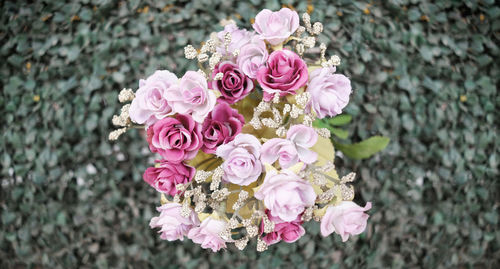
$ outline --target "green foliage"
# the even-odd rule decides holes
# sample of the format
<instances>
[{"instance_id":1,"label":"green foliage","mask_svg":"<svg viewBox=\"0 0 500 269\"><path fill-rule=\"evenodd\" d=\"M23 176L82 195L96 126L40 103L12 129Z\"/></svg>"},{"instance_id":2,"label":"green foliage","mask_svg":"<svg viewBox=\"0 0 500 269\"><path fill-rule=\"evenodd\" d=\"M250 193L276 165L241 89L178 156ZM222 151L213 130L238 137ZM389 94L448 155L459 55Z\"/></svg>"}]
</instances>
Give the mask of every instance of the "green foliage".
<instances>
[{"instance_id":1,"label":"green foliage","mask_svg":"<svg viewBox=\"0 0 500 269\"><path fill-rule=\"evenodd\" d=\"M347 124L352 121L352 116L347 114L341 114L329 119L328 122L330 124L334 126L342 126Z\"/></svg>"},{"instance_id":2,"label":"green foliage","mask_svg":"<svg viewBox=\"0 0 500 269\"><path fill-rule=\"evenodd\" d=\"M336 70L352 78L353 94L345 112L353 117L353 122L342 127L350 133L346 143L362 141L376 134L392 139L385 150L367 160L353 160L339 156L335 162L341 176L353 170L357 174L355 202L373 201L367 232L342 243L338 236L320 237L317 223L307 224L308 233L295 244L278 243L264 253L257 253L251 245L242 253L233 248L216 254L206 251L186 240L179 242L161 241L148 225L160 198L142 179L142 172L155 161L139 132L131 131L114 144L107 141L112 115L119 111L118 92L124 87L137 88L139 78L145 78L157 69L168 69L180 75L188 69L196 69L195 63L183 59L183 46L189 43L198 44L212 32L221 30L219 19L232 18L241 26L249 27L251 19L263 8L278 9L284 4L293 6L301 13L308 9L308 1L240 1L218 0L182 1L167 0L147 1L76 0L72 1L8 1L1 2L0 47L0 113L3 125L0 135L0 267L74 268L79 267L115 268L235 267L242 268L294 267L305 268L495 268L499 268L500 234L498 227L499 183L498 90L499 80L500 8L494 0L470 1L389 0L385 1L313 1L312 20L324 22L325 33L320 39L327 44L329 55L338 54L343 62Z\"/></svg>"},{"instance_id":3,"label":"green foliage","mask_svg":"<svg viewBox=\"0 0 500 269\"><path fill-rule=\"evenodd\" d=\"M350 158L359 160L360 159L365 159L370 157L386 148L390 140L388 137L380 136L374 136L354 144L345 144L337 141L336 137L344 140L348 138L349 133L348 131L334 126L342 126L347 124L352 121L352 116L347 114L342 114L331 118L318 119L313 122L313 126L320 128L327 128L334 135L331 139L335 147L335 149L340 151Z\"/></svg>"},{"instance_id":4,"label":"green foliage","mask_svg":"<svg viewBox=\"0 0 500 269\"><path fill-rule=\"evenodd\" d=\"M376 153L384 149L389 143L390 139L386 137L380 136L373 136L369 138L358 143L350 144L344 144L337 142L333 140L334 147L339 150L343 153L348 157L354 159L365 159L370 157Z\"/></svg>"}]
</instances>

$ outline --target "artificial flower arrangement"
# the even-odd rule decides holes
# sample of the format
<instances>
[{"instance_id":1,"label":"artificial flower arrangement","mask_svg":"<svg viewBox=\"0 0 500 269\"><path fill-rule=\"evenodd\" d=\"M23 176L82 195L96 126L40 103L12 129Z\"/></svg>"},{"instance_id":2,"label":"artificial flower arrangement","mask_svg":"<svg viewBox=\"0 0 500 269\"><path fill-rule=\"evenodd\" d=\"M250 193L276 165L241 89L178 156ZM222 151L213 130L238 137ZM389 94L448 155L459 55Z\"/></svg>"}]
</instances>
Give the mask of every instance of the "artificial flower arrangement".
<instances>
[{"instance_id":1,"label":"artificial flower arrangement","mask_svg":"<svg viewBox=\"0 0 500 269\"><path fill-rule=\"evenodd\" d=\"M354 172L339 178L333 163L334 150L328 129L313 127L314 120L339 115L348 103L351 90L350 80L345 75L334 73L341 60L336 55L326 59L326 44L319 44L319 57L311 61L303 56L316 45L316 36L322 32L323 26L318 22L312 24L307 13L303 14L301 26L297 12L284 8L276 12L265 9L256 16L252 31L240 29L233 23L227 23L223 31L212 35L198 50L189 44L184 50L186 58L197 60L200 70L187 72L180 78L166 70L159 70L144 80L140 79L138 90L125 89L120 92L119 99L124 104L120 115L113 116L113 123L121 128L110 133L110 140L115 140L128 129L136 127L145 128L150 151L161 156L154 166L146 169L143 179L161 194L161 205L157 208L159 215L151 219L150 227L159 228L160 238L166 240L183 240L185 236L202 247L216 252L233 242L242 251L252 238L257 238L257 251L264 251L271 245L281 241L293 243L306 233L302 223L313 220L320 222L321 233L324 237L336 232L345 241L352 235L361 234L365 229L371 202L362 207L352 202L355 190L348 184L354 180Z\"/></svg>"}]
</instances>

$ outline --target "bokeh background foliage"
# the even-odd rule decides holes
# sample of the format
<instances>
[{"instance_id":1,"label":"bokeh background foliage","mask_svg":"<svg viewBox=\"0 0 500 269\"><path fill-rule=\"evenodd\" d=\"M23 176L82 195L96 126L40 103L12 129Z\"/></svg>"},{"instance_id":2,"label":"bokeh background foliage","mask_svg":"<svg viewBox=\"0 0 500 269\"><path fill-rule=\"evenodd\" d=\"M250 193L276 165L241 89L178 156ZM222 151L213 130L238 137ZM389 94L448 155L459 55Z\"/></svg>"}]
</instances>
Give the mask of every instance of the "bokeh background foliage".
<instances>
[{"instance_id":1,"label":"bokeh background foliage","mask_svg":"<svg viewBox=\"0 0 500 269\"><path fill-rule=\"evenodd\" d=\"M73 268L78 266L104 268L139 267L169 267L206 268L213 265L243 268L285 266L317 268L361 267L378 268L498 268L500 255L498 137L500 7L494 0L444 1L391 0L385 1L249 1L210 0L192 1L111 1L103 0L43 1L2 1L0 31L1 127L0 267ZM113 144L107 141L112 114L118 111L117 94L122 87L136 88L139 80L161 67L180 74L196 66L183 58L182 47L189 43L198 44L212 32L222 29L216 23L223 18L232 18L241 26L250 27L250 21L261 8L278 9L283 5L291 5L300 12L310 11L313 19L325 22L325 34L321 39L344 60L338 70L352 77L354 92L346 112L354 117L346 129L351 133L346 143L360 141L374 135L388 136L392 141L385 150L369 160L355 161L338 156L336 162L342 174L352 171L358 172L356 202L374 202L367 232L342 244L337 236L320 238L318 225L308 225L308 234L295 244L279 243L260 255L251 245L243 253L233 249L212 254L188 242L163 243L147 225L160 198L141 178L142 172L153 160L138 132L132 131Z\"/></svg>"}]
</instances>

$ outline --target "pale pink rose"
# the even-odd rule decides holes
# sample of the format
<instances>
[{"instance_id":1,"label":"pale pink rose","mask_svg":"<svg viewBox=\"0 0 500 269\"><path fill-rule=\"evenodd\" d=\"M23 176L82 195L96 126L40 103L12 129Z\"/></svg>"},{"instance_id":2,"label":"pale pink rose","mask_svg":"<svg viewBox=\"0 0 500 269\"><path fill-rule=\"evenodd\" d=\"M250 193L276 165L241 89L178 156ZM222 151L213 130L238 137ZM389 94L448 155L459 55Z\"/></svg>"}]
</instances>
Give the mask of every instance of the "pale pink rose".
<instances>
[{"instance_id":1,"label":"pale pink rose","mask_svg":"<svg viewBox=\"0 0 500 269\"><path fill-rule=\"evenodd\" d=\"M372 206L370 202L367 203L364 208L359 206L351 201L344 201L336 206L329 206L321 220L321 234L325 237L334 232L341 236L343 242L347 241L350 235L357 235L361 233L365 230L369 216L369 215L363 212L369 210Z\"/></svg>"},{"instance_id":2,"label":"pale pink rose","mask_svg":"<svg viewBox=\"0 0 500 269\"><path fill-rule=\"evenodd\" d=\"M218 252L221 248L225 248L227 240L224 240L219 234L225 229L226 223L225 221L216 219L211 217L209 217L202 221L199 227L192 228L189 232L187 236L195 243L200 244L202 248L207 249L212 249L213 252Z\"/></svg>"},{"instance_id":3,"label":"pale pink rose","mask_svg":"<svg viewBox=\"0 0 500 269\"><path fill-rule=\"evenodd\" d=\"M174 114L170 105L166 97L166 91L178 84L178 79L175 74L165 70L157 70L153 75L149 76L146 80L142 79L139 82L139 89L136 91L135 96L130 106L129 113L131 120L139 124L153 125L155 122L168 116Z\"/></svg>"},{"instance_id":4,"label":"pale pink rose","mask_svg":"<svg viewBox=\"0 0 500 269\"><path fill-rule=\"evenodd\" d=\"M216 151L216 155L224 159L223 167L224 173L223 178L222 176L223 181L239 185L247 186L257 180L262 172L262 165L260 161L260 153L261 145L257 138L253 135L240 133L234 139L234 140L226 144L220 146Z\"/></svg>"},{"instance_id":5,"label":"pale pink rose","mask_svg":"<svg viewBox=\"0 0 500 269\"><path fill-rule=\"evenodd\" d=\"M262 240L266 242L266 244L271 245L277 243L282 240L288 243L292 243L296 241L305 234L305 229L301 226L303 222L299 216L294 220L290 222L286 222L282 220L278 217L273 216L267 209L266 213L271 221L275 223L275 227L274 232L268 233L264 236L262 236ZM260 229L261 231L261 236L263 233L263 223L262 221Z\"/></svg>"},{"instance_id":6,"label":"pale pink rose","mask_svg":"<svg viewBox=\"0 0 500 269\"><path fill-rule=\"evenodd\" d=\"M200 73L193 71L187 71L180 81L180 83L177 87L173 87L167 91L166 96L175 113L184 114L190 114L196 122L201 123L214 107L216 103L216 97L213 91L209 90L206 78Z\"/></svg>"},{"instance_id":7,"label":"pale pink rose","mask_svg":"<svg viewBox=\"0 0 500 269\"><path fill-rule=\"evenodd\" d=\"M161 214L157 217L153 217L150 222L150 228L160 228L159 234L161 232L160 238L164 240L172 241L177 240L183 240L184 236L187 235L188 231L195 226L198 226L200 222L197 216L192 209L188 217L183 217L180 212L181 212L182 205L177 203L168 203L156 208Z\"/></svg>"},{"instance_id":8,"label":"pale pink rose","mask_svg":"<svg viewBox=\"0 0 500 269\"><path fill-rule=\"evenodd\" d=\"M255 23L252 25L256 32L260 34L261 38L266 40L273 45L277 45L283 42L295 32L299 26L299 18L298 13L287 8L283 8L276 12L272 12L270 9L265 9L261 11L256 15L255 19Z\"/></svg>"},{"instance_id":9,"label":"pale pink rose","mask_svg":"<svg viewBox=\"0 0 500 269\"><path fill-rule=\"evenodd\" d=\"M351 92L351 85L350 81L346 76L339 74L335 74L333 73L335 69L329 68L320 68L313 71L310 75L307 90L310 93L311 99L306 107L306 111L314 110L319 118L323 118L328 116L331 117L342 113L342 109L347 106L349 100L349 96Z\"/></svg>"},{"instance_id":10,"label":"pale pink rose","mask_svg":"<svg viewBox=\"0 0 500 269\"><path fill-rule=\"evenodd\" d=\"M248 31L245 29L239 29L236 24L232 23L225 26L223 31L218 32L217 34L220 44L217 48L217 52L218 52L222 55L232 54L235 50L239 50L243 46L248 43L255 34L256 33ZM231 41L228 46L227 51L224 45L224 38L226 33L231 33ZM232 58L232 56L229 57Z\"/></svg>"},{"instance_id":11,"label":"pale pink rose","mask_svg":"<svg viewBox=\"0 0 500 269\"><path fill-rule=\"evenodd\" d=\"M281 168L289 168L300 161L307 164L314 163L317 159L317 153L308 149L316 144L318 136L313 128L302 125L293 125L287 133L287 139L275 138L269 140L264 143L261 150L261 162L272 164L278 159L280 164Z\"/></svg>"},{"instance_id":12,"label":"pale pink rose","mask_svg":"<svg viewBox=\"0 0 500 269\"><path fill-rule=\"evenodd\" d=\"M264 163L273 164L278 159L281 168L288 168L292 166L298 162L299 158L297 150L295 146L292 141L285 139L277 138L273 138L263 143L261 151L261 161Z\"/></svg>"},{"instance_id":13,"label":"pale pink rose","mask_svg":"<svg viewBox=\"0 0 500 269\"><path fill-rule=\"evenodd\" d=\"M294 220L303 212L305 208L314 205L316 197L314 190L310 183L306 180L301 178L294 173L288 170L282 170L279 174L275 171L271 171L267 172L263 183L254 195L259 200L263 200L264 204L271 214L289 222Z\"/></svg>"},{"instance_id":14,"label":"pale pink rose","mask_svg":"<svg viewBox=\"0 0 500 269\"><path fill-rule=\"evenodd\" d=\"M237 59L237 63L240 69L244 74L253 79L257 77L258 70L266 64L268 57L268 53L265 42L261 40L257 37L254 37L250 42L242 47L238 55Z\"/></svg>"},{"instance_id":15,"label":"pale pink rose","mask_svg":"<svg viewBox=\"0 0 500 269\"><path fill-rule=\"evenodd\" d=\"M307 66L304 60L300 58L297 54L287 49L278 50L271 53L268 59L267 65L260 68L257 74L257 80L262 88L263 90L263 98L265 101L269 101L273 98L274 94L278 93L282 96L295 94L297 90L305 85L308 79L308 71Z\"/></svg>"}]
</instances>

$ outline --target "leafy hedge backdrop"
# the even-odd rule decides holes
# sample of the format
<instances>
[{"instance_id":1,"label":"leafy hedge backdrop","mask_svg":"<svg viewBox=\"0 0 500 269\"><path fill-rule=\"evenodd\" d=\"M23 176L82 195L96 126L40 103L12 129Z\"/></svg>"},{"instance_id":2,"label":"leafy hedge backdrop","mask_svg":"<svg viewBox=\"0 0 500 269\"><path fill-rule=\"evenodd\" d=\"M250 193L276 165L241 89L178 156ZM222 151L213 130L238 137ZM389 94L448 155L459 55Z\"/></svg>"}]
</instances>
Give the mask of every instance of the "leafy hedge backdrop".
<instances>
[{"instance_id":1,"label":"leafy hedge backdrop","mask_svg":"<svg viewBox=\"0 0 500 269\"><path fill-rule=\"evenodd\" d=\"M0 268L124 268L169 267L204 268L219 266L244 268L286 266L306 268L499 268L500 246L499 211L500 203L499 172L499 82L500 6L493 0L448 1L391 0L369 1L240 1L220 0L178 1L43 0L39 1L2 1L0 31L1 129ZM241 26L250 27L250 21L263 7L276 10L284 5L310 12L313 20L324 21L326 31L322 38L331 52L341 56L342 64L338 70L352 77L354 92L346 112L354 117L346 129L350 132L347 142L357 142L373 135L386 135L392 139L386 150L367 160L355 161L337 156L336 163L342 174L352 171L358 172L356 202L370 201L374 204L366 233L342 244L338 236L320 238L318 225L309 225L307 234L295 244L280 243L264 253L257 253L252 245L240 253L234 247L213 255L188 241L168 243L147 227L160 200L153 188L142 182L142 171L154 161L138 131L127 133L115 144L107 140L112 114L118 112L117 94L122 87L137 88L138 81L159 68L170 69L179 75L188 69L195 69L194 63L184 59L182 48L189 43L198 44L212 32L220 30L218 20L231 18Z\"/></svg>"}]
</instances>

